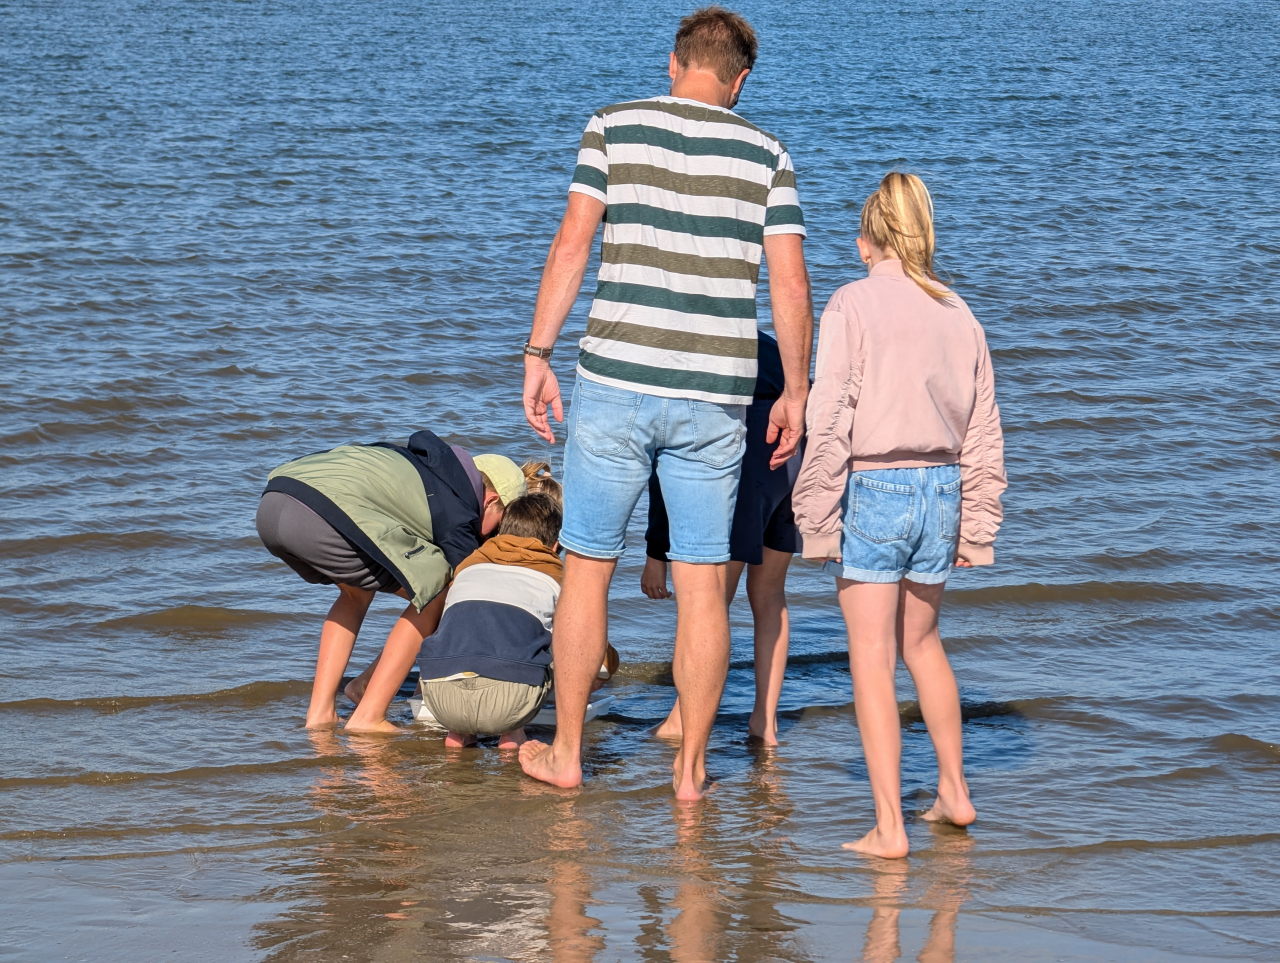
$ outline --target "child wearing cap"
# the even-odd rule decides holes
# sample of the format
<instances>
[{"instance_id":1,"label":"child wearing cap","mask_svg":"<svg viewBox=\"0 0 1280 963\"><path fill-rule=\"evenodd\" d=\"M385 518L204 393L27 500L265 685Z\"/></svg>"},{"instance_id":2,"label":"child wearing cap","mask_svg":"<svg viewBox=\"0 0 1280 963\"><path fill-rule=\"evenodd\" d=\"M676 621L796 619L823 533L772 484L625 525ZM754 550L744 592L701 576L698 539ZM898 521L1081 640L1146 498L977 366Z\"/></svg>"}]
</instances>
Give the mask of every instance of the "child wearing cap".
<instances>
[{"instance_id":1,"label":"child wearing cap","mask_svg":"<svg viewBox=\"0 0 1280 963\"><path fill-rule=\"evenodd\" d=\"M458 566L437 631L424 641L419 661L423 704L438 723L448 730L444 744L453 747L472 745L478 736L499 736L498 748L515 749L526 740L523 727L538 713L552 691L551 624L560 589L563 565L557 552L561 513L558 482L536 474L538 491L531 491L508 505L498 532ZM611 660L600 670L603 679L617 669L617 653L610 648Z\"/></svg>"},{"instance_id":2,"label":"child wearing cap","mask_svg":"<svg viewBox=\"0 0 1280 963\"><path fill-rule=\"evenodd\" d=\"M386 718L386 711L413 664L424 638L435 630L444 606L444 591L456 566L499 526L507 507L526 491L526 473L510 459L494 454L473 455L421 429L403 445L384 443L346 445L293 460L271 471L257 514L257 530L265 546L309 583L338 585L339 593L322 627L306 726L312 728L337 724L335 696L367 610L377 592L395 593L409 603L390 631L379 658L346 689L357 705L345 727L351 731L398 731Z\"/></svg>"}]
</instances>

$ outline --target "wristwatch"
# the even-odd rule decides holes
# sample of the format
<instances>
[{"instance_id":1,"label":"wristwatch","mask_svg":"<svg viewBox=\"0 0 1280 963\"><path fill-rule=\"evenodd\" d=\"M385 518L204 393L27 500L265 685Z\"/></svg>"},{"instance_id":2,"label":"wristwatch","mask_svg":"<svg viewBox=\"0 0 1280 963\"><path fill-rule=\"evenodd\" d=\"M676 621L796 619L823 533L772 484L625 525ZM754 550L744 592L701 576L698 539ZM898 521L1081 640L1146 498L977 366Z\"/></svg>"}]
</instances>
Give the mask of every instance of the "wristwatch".
<instances>
[{"instance_id":1,"label":"wristwatch","mask_svg":"<svg viewBox=\"0 0 1280 963\"><path fill-rule=\"evenodd\" d=\"M549 360L553 352L553 347L539 347L535 346L530 342L526 341L523 348L523 354L537 357L544 360Z\"/></svg>"}]
</instances>

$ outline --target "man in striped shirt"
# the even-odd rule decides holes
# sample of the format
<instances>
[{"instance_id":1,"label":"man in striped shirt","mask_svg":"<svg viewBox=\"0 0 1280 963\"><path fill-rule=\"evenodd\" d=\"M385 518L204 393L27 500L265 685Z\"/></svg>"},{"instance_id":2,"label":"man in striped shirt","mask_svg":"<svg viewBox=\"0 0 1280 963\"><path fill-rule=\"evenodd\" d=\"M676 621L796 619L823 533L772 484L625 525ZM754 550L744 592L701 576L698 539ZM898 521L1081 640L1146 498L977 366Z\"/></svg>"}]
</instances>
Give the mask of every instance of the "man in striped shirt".
<instances>
[{"instance_id":1,"label":"man in striped shirt","mask_svg":"<svg viewBox=\"0 0 1280 963\"><path fill-rule=\"evenodd\" d=\"M770 440L781 439L772 463L780 466L794 451L803 431L813 324L802 242L805 233L790 158L780 142L732 112L758 50L754 31L741 16L710 6L683 19L669 63L671 95L606 107L592 117L583 135L567 207L546 263L525 355L524 403L527 420L542 438L554 442L547 412L563 421L561 390L547 360L582 282L597 227L605 225L596 295L580 348L565 456L564 587L553 630L558 722L554 744L525 743L520 756L526 774L559 786L581 783L581 731L591 683L606 650L608 590L632 512L656 465L670 517L672 576L679 604L673 670L681 707L683 737L672 782L678 799L700 800L706 787L705 751L727 673L729 637L725 587L728 540L744 440L743 420L756 380L756 288L762 256L767 261L775 330L787 384L771 415Z\"/></svg>"}]
</instances>

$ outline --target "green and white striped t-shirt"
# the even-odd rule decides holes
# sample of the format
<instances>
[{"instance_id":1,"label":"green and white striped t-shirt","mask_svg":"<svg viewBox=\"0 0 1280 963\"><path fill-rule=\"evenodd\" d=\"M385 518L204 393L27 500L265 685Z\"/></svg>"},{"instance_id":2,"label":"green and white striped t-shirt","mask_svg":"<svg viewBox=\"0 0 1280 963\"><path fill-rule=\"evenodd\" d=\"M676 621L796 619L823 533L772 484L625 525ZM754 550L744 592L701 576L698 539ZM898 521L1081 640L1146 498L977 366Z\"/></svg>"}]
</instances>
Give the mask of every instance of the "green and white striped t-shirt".
<instances>
[{"instance_id":1,"label":"green and white striped t-shirt","mask_svg":"<svg viewBox=\"0 0 1280 963\"><path fill-rule=\"evenodd\" d=\"M580 342L578 372L582 378L649 394L739 404L751 402L756 375L756 289L765 235L805 232L790 158L780 142L730 111L697 101L668 96L610 106L594 114L583 135L571 189L607 204L598 283L585 337Z\"/></svg>"}]
</instances>

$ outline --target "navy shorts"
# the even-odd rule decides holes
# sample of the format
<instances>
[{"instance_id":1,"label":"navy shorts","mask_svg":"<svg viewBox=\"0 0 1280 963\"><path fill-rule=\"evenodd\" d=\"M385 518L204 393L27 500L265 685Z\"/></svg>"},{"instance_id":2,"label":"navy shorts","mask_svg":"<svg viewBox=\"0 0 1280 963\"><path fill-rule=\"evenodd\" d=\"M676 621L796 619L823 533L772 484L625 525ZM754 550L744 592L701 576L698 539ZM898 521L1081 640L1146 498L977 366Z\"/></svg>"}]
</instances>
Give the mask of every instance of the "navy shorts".
<instances>
[{"instance_id":1,"label":"navy shorts","mask_svg":"<svg viewBox=\"0 0 1280 963\"><path fill-rule=\"evenodd\" d=\"M800 450L782 466L775 470L769 469L769 461L777 445L765 442L769 416L774 400L754 400L747 410L747 440L730 537L730 556L732 560L748 564L760 564L763 558L762 547L792 555L799 550L800 542L792 510L791 495L802 458Z\"/></svg>"}]
</instances>

